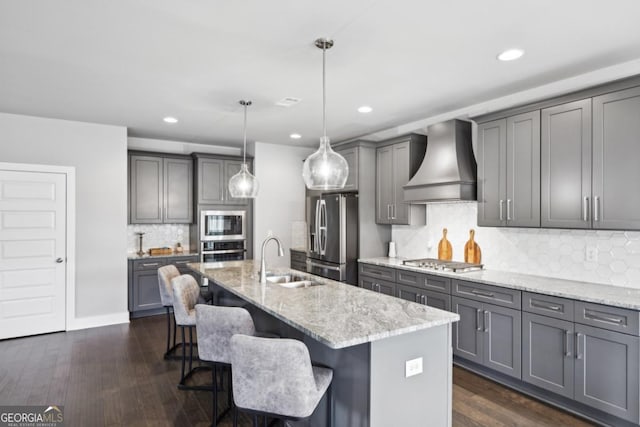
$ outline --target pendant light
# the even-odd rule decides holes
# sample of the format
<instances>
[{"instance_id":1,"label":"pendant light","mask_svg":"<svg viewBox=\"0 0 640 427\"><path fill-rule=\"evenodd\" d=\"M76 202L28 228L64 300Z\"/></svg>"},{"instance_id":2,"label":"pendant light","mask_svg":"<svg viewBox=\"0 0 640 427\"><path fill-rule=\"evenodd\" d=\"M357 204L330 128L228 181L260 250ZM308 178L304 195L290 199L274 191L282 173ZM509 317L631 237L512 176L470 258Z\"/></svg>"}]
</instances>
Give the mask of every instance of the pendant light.
<instances>
[{"instance_id":1,"label":"pendant light","mask_svg":"<svg viewBox=\"0 0 640 427\"><path fill-rule=\"evenodd\" d=\"M246 131L247 127L247 107L251 105L251 101L242 100L238 103L244 107L243 144L243 162L240 171L231 177L229 181L229 190L231 197L238 198L254 198L258 195L259 184L256 177L249 172L246 160L246 145L247 135Z\"/></svg>"},{"instance_id":2,"label":"pendant light","mask_svg":"<svg viewBox=\"0 0 640 427\"><path fill-rule=\"evenodd\" d=\"M315 46L322 49L323 53L323 71L322 75L323 97L323 135L320 139L320 145L317 151L306 158L303 167L303 178L307 188L311 190L335 190L344 188L348 175L348 165L344 157L332 150L329 139L326 134L326 50L332 47L334 43L331 39L320 38L315 41Z\"/></svg>"}]
</instances>

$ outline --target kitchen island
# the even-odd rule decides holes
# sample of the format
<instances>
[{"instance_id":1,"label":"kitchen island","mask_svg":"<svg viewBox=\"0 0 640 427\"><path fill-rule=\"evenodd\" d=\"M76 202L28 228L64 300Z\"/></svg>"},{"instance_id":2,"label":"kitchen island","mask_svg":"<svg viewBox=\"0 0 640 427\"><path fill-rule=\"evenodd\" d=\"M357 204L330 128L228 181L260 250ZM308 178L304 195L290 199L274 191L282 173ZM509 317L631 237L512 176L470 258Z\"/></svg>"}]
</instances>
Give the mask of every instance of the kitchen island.
<instances>
[{"instance_id":1,"label":"kitchen island","mask_svg":"<svg viewBox=\"0 0 640 427\"><path fill-rule=\"evenodd\" d=\"M193 263L188 266L209 280L209 286L218 287L246 301L252 310L258 329L266 327L282 336L303 340L308 347L314 363L331 367L335 371L332 385L333 405L333 423L327 421L326 396L311 419L310 425L361 426L385 427L390 425L415 426L451 426L452 361L451 323L459 320L459 315L369 291L353 286L311 275L303 275L321 285L301 288L287 288L275 283L259 284L259 263L252 260L215 263ZM273 273L290 273L290 269L274 269Z\"/></svg>"}]
</instances>

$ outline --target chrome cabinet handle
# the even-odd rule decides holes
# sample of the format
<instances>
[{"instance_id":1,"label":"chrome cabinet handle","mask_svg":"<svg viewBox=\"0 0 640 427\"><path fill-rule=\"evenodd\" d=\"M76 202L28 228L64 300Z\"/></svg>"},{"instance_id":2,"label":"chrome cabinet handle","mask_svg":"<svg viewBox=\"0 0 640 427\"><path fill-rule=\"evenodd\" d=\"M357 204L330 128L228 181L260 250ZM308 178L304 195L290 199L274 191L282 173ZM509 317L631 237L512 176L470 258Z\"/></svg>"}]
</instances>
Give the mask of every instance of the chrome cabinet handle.
<instances>
[{"instance_id":1,"label":"chrome cabinet handle","mask_svg":"<svg viewBox=\"0 0 640 427\"><path fill-rule=\"evenodd\" d=\"M387 206L387 219L389 220L391 219L391 215L390 210L391 210L391 206L389 203Z\"/></svg>"},{"instance_id":2,"label":"chrome cabinet handle","mask_svg":"<svg viewBox=\"0 0 640 427\"><path fill-rule=\"evenodd\" d=\"M145 267L157 266L160 264L158 263L143 263L142 265Z\"/></svg>"},{"instance_id":3,"label":"chrome cabinet handle","mask_svg":"<svg viewBox=\"0 0 640 427\"><path fill-rule=\"evenodd\" d=\"M533 299L530 303L531 306L534 307L556 311L560 311L562 307L555 305L547 304L535 302Z\"/></svg>"},{"instance_id":4,"label":"chrome cabinet handle","mask_svg":"<svg viewBox=\"0 0 640 427\"><path fill-rule=\"evenodd\" d=\"M490 320L489 311L485 310L484 313L484 332L489 332L490 328Z\"/></svg>"},{"instance_id":5,"label":"chrome cabinet handle","mask_svg":"<svg viewBox=\"0 0 640 427\"><path fill-rule=\"evenodd\" d=\"M476 330L481 332L482 328L480 325L481 321L480 315L481 316L482 311L481 309L477 309L476 314Z\"/></svg>"},{"instance_id":6,"label":"chrome cabinet handle","mask_svg":"<svg viewBox=\"0 0 640 427\"><path fill-rule=\"evenodd\" d=\"M570 337L571 333L569 330L565 330L565 334L564 353L565 357L567 357L571 356L571 353L569 349L570 343Z\"/></svg>"},{"instance_id":7,"label":"chrome cabinet handle","mask_svg":"<svg viewBox=\"0 0 640 427\"><path fill-rule=\"evenodd\" d=\"M392 212L391 219L396 219L396 205L395 203L391 205L392 207Z\"/></svg>"},{"instance_id":8,"label":"chrome cabinet handle","mask_svg":"<svg viewBox=\"0 0 640 427\"><path fill-rule=\"evenodd\" d=\"M427 304L427 297L424 295L422 295L421 298L422 304L425 305Z\"/></svg>"},{"instance_id":9,"label":"chrome cabinet handle","mask_svg":"<svg viewBox=\"0 0 640 427\"><path fill-rule=\"evenodd\" d=\"M491 298L493 298L496 296L492 293L486 293L481 291L475 290L477 289L472 289L470 292L475 295Z\"/></svg>"},{"instance_id":10,"label":"chrome cabinet handle","mask_svg":"<svg viewBox=\"0 0 640 427\"><path fill-rule=\"evenodd\" d=\"M584 196L586 197L583 198L583 221L588 221L589 215L589 197Z\"/></svg>"},{"instance_id":11,"label":"chrome cabinet handle","mask_svg":"<svg viewBox=\"0 0 640 427\"><path fill-rule=\"evenodd\" d=\"M593 212L594 221L599 221L600 201L600 200L599 196L595 196L594 199L594 214Z\"/></svg>"},{"instance_id":12,"label":"chrome cabinet handle","mask_svg":"<svg viewBox=\"0 0 640 427\"><path fill-rule=\"evenodd\" d=\"M500 199L499 204L499 217L500 221L503 221L504 219L503 210L504 204L504 200L502 199Z\"/></svg>"},{"instance_id":13,"label":"chrome cabinet handle","mask_svg":"<svg viewBox=\"0 0 640 427\"><path fill-rule=\"evenodd\" d=\"M576 333L576 358L578 359L582 359L583 357L584 352L584 348L580 346L580 342L581 338L585 336L581 333ZM583 346L584 346L584 338L582 341ZM582 349L582 353L581 350L581 349Z\"/></svg>"},{"instance_id":14,"label":"chrome cabinet handle","mask_svg":"<svg viewBox=\"0 0 640 427\"><path fill-rule=\"evenodd\" d=\"M340 267L332 266L327 265L314 262L308 259L307 260L306 262L308 266L312 266L321 268L329 270L340 271Z\"/></svg>"},{"instance_id":15,"label":"chrome cabinet handle","mask_svg":"<svg viewBox=\"0 0 640 427\"><path fill-rule=\"evenodd\" d=\"M421 295L420 294L416 294L415 298L415 302L418 303L420 302L419 299L421 300L420 296L421 298Z\"/></svg>"},{"instance_id":16,"label":"chrome cabinet handle","mask_svg":"<svg viewBox=\"0 0 640 427\"><path fill-rule=\"evenodd\" d=\"M613 318L611 317L598 315L588 311L586 311L585 314L585 318L593 320L601 321L621 325L623 324L623 319L619 318Z\"/></svg>"},{"instance_id":17,"label":"chrome cabinet handle","mask_svg":"<svg viewBox=\"0 0 640 427\"><path fill-rule=\"evenodd\" d=\"M59 258L61 257L58 258L54 261L57 263L63 263L64 259L63 261L63 258Z\"/></svg>"},{"instance_id":18,"label":"chrome cabinet handle","mask_svg":"<svg viewBox=\"0 0 640 427\"><path fill-rule=\"evenodd\" d=\"M511 221L511 199L507 199L507 221Z\"/></svg>"}]
</instances>

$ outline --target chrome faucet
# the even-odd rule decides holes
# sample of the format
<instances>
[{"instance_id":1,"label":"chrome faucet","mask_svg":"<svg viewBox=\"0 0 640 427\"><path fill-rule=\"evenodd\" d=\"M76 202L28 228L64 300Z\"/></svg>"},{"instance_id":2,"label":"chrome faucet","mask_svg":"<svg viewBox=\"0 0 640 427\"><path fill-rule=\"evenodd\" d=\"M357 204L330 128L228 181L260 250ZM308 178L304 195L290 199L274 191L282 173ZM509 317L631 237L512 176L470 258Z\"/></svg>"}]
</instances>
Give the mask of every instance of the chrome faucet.
<instances>
[{"instance_id":1,"label":"chrome faucet","mask_svg":"<svg viewBox=\"0 0 640 427\"><path fill-rule=\"evenodd\" d=\"M272 237L268 237L263 241L261 251L261 256L260 279L260 283L265 284L266 282L266 274L267 272L265 258L265 248L267 244L270 240L276 240L278 247L278 256L284 256L284 251L280 240L277 237L273 236Z\"/></svg>"}]
</instances>

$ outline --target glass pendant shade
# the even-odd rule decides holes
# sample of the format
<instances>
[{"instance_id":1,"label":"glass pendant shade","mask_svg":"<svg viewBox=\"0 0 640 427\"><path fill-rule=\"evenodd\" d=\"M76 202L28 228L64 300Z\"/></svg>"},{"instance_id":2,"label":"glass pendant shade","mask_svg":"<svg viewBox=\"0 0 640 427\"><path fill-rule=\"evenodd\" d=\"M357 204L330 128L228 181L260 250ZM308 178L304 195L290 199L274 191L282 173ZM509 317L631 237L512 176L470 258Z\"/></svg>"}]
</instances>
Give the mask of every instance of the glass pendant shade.
<instances>
[{"instance_id":1,"label":"glass pendant shade","mask_svg":"<svg viewBox=\"0 0 640 427\"><path fill-rule=\"evenodd\" d=\"M243 162L240 171L232 176L229 181L228 187L231 197L236 198L253 198L257 197L259 186L257 178L249 172L246 160L246 150L247 106L251 105L252 101L246 101L242 100L238 102L244 107L243 146Z\"/></svg>"},{"instance_id":2,"label":"glass pendant shade","mask_svg":"<svg viewBox=\"0 0 640 427\"><path fill-rule=\"evenodd\" d=\"M231 197L238 198L254 198L257 196L259 188L259 184L256 177L249 172L247 164L243 163L240 171L231 177L229 181L229 190Z\"/></svg>"},{"instance_id":3,"label":"glass pendant shade","mask_svg":"<svg viewBox=\"0 0 640 427\"><path fill-rule=\"evenodd\" d=\"M305 161L303 165L303 179L307 188L311 190L335 190L344 188L348 175L348 165L344 157L332 150L328 137L325 136L320 138L320 146L317 151L310 155Z\"/></svg>"}]
</instances>

